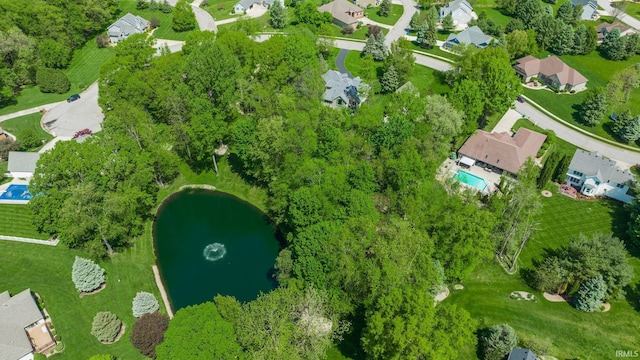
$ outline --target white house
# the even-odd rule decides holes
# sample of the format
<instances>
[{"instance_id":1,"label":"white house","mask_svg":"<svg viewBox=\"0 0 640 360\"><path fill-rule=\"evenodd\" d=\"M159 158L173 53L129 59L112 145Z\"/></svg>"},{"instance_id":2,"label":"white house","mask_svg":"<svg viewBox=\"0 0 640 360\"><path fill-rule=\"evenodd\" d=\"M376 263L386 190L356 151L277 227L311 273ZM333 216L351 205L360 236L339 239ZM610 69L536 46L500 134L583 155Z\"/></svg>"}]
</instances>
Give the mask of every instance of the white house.
<instances>
[{"instance_id":1,"label":"white house","mask_svg":"<svg viewBox=\"0 0 640 360\"><path fill-rule=\"evenodd\" d=\"M455 0L450 2L445 6L439 9L439 17L441 21L445 17L450 14L451 14L453 21L455 27L459 29L465 28L469 21L479 18L468 1L464 0Z\"/></svg>"},{"instance_id":2,"label":"white house","mask_svg":"<svg viewBox=\"0 0 640 360\"><path fill-rule=\"evenodd\" d=\"M579 189L580 193L587 196L606 196L629 204L635 198L630 194L630 189L635 183L635 176L628 170L622 170L618 168L615 162L607 158L601 156L596 152L588 152L578 149L575 154L569 166L566 179L567 183Z\"/></svg>"},{"instance_id":3,"label":"white house","mask_svg":"<svg viewBox=\"0 0 640 360\"><path fill-rule=\"evenodd\" d=\"M131 35L139 33L144 33L149 26L149 22L140 16L136 16L130 13L128 13L122 17L115 22L107 28L107 33L109 36L111 43L113 44L123 40L127 38Z\"/></svg>"},{"instance_id":4,"label":"white house","mask_svg":"<svg viewBox=\"0 0 640 360\"><path fill-rule=\"evenodd\" d=\"M17 178L31 178L35 171L37 162L41 154L33 152L24 152L10 151L8 157L8 171L12 177Z\"/></svg>"},{"instance_id":5,"label":"white house","mask_svg":"<svg viewBox=\"0 0 640 360\"><path fill-rule=\"evenodd\" d=\"M284 8L284 0L241 0L234 5L234 14L242 14L250 9L256 4L260 5L264 7L268 8L273 5L274 1L279 1Z\"/></svg>"}]
</instances>

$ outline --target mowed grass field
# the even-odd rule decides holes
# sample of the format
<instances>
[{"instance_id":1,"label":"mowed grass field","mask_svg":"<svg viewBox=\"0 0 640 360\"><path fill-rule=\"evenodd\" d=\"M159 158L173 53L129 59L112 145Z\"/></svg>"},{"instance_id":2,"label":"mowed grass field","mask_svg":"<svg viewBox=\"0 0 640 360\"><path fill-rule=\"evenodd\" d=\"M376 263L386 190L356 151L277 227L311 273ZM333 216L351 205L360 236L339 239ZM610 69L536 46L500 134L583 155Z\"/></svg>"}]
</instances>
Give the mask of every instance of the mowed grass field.
<instances>
[{"instance_id":1,"label":"mowed grass field","mask_svg":"<svg viewBox=\"0 0 640 360\"><path fill-rule=\"evenodd\" d=\"M53 136L43 130L40 124L43 114L39 112L32 114L26 115L8 120L1 123L2 128L16 136L17 141L21 141L21 134L26 129L33 129L39 137L43 145L47 142L53 139ZM29 149L29 151L36 151L42 146L39 146L34 149Z\"/></svg>"},{"instance_id":2,"label":"mowed grass field","mask_svg":"<svg viewBox=\"0 0 640 360\"><path fill-rule=\"evenodd\" d=\"M617 349L640 349L640 338L636 337L640 330L640 308L638 284L640 279L640 261L636 250L632 249L633 256L628 256L637 273L633 283L629 288L629 301L621 300L612 301L611 311L604 313L590 313L580 312L567 303L552 303L545 300L540 292L529 287L522 278L522 274L533 268L533 261L542 259L546 250L566 246L571 238L581 233L591 235L597 232L612 232L621 238L624 234L624 216L621 204L613 201L578 201L557 193L554 189L552 198L542 198L543 211L539 218L539 226L519 258L520 273L508 276L497 263L492 262L476 270L469 280L463 282L465 289L453 292L448 300L468 310L479 323L480 328L506 323L514 327L519 337L534 338L550 345L549 354L561 359L613 359ZM509 296L512 291L526 291L535 294L537 302L511 300ZM464 359L476 358L475 349L467 349Z\"/></svg>"},{"instance_id":3,"label":"mowed grass field","mask_svg":"<svg viewBox=\"0 0 640 360\"><path fill-rule=\"evenodd\" d=\"M45 240L50 238L49 234L39 233L32 222L32 213L28 205L24 205L4 204L0 204L0 235L21 237ZM1 288L0 291L4 291Z\"/></svg>"},{"instance_id":4,"label":"mowed grass field","mask_svg":"<svg viewBox=\"0 0 640 360\"><path fill-rule=\"evenodd\" d=\"M404 9L402 5L397 4L393 4L390 12L388 16L384 17L384 16L379 15L379 7L369 8L370 9L365 9L364 13L366 17L373 21L388 25L394 25L399 19L402 15Z\"/></svg>"}]
</instances>

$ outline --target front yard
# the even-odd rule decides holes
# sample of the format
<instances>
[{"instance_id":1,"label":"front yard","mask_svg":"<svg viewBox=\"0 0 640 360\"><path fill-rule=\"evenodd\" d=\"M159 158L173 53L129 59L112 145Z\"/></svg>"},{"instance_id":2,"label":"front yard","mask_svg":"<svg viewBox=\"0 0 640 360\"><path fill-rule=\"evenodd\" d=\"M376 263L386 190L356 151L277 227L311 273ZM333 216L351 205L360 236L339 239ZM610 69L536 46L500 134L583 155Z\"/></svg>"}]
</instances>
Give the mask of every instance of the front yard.
<instances>
[{"instance_id":1,"label":"front yard","mask_svg":"<svg viewBox=\"0 0 640 360\"><path fill-rule=\"evenodd\" d=\"M399 20L403 13L404 9L402 5L397 4L393 4L390 12L387 17L381 16L379 14L379 7L365 9L364 13L366 17L373 21L392 26Z\"/></svg>"},{"instance_id":2,"label":"front yard","mask_svg":"<svg viewBox=\"0 0 640 360\"><path fill-rule=\"evenodd\" d=\"M40 125L40 121L43 115L42 113L38 112L37 113L26 115L8 120L0 123L3 129L16 136L17 141L21 142L21 135L24 130L28 129L32 129L39 138L41 143L44 144L53 139L53 136L43 130ZM32 149L28 149L27 151L37 151L43 146L41 145Z\"/></svg>"},{"instance_id":3,"label":"front yard","mask_svg":"<svg viewBox=\"0 0 640 360\"><path fill-rule=\"evenodd\" d=\"M154 32L154 37L161 39L184 41L188 32L177 32L172 29L172 21L173 13L166 14L159 10L154 11L147 9L140 10L136 9L137 0L121 0L119 5L120 13L118 16L122 16L128 13L140 16L147 20L151 20L152 18L156 18L160 21L160 25ZM195 30L198 30L197 24Z\"/></svg>"}]
</instances>

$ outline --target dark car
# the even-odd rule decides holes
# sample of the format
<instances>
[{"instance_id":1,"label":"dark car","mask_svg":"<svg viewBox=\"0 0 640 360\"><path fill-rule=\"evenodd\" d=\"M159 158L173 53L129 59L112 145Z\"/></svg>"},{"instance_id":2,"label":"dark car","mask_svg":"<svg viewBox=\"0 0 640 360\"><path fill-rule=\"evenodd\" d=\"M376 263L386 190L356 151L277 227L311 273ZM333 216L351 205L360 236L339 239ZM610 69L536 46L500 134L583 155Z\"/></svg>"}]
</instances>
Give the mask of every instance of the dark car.
<instances>
[{"instance_id":1,"label":"dark car","mask_svg":"<svg viewBox=\"0 0 640 360\"><path fill-rule=\"evenodd\" d=\"M78 94L74 94L70 96L67 100L68 103L75 101L79 99L80 99L80 95Z\"/></svg>"},{"instance_id":2,"label":"dark car","mask_svg":"<svg viewBox=\"0 0 640 360\"><path fill-rule=\"evenodd\" d=\"M524 103L525 101L524 97L520 96L518 96L516 100L521 103Z\"/></svg>"}]
</instances>

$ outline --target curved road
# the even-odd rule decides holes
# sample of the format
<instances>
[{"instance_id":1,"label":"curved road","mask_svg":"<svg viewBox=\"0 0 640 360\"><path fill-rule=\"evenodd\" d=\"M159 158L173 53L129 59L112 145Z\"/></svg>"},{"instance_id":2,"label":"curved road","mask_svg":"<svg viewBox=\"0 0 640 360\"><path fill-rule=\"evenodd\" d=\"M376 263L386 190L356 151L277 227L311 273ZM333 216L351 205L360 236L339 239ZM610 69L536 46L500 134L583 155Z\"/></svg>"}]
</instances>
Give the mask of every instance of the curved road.
<instances>
[{"instance_id":1,"label":"curved road","mask_svg":"<svg viewBox=\"0 0 640 360\"><path fill-rule=\"evenodd\" d=\"M618 19L626 23L635 29L640 30L640 20L637 19L623 12L622 14L618 16ZM615 10L611 5L611 0L597 0L597 4L610 14Z\"/></svg>"},{"instance_id":2,"label":"curved road","mask_svg":"<svg viewBox=\"0 0 640 360\"><path fill-rule=\"evenodd\" d=\"M388 48L391 43L401 37L404 37L406 34L406 30L409 26L412 16L418 11L416 2L412 0L401 0L403 7L403 14L386 36L385 39L385 44Z\"/></svg>"}]
</instances>

